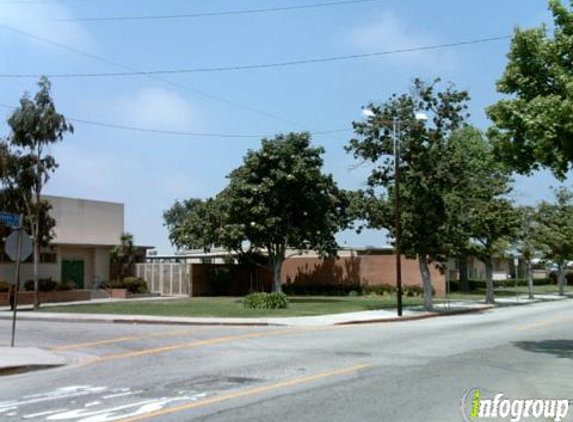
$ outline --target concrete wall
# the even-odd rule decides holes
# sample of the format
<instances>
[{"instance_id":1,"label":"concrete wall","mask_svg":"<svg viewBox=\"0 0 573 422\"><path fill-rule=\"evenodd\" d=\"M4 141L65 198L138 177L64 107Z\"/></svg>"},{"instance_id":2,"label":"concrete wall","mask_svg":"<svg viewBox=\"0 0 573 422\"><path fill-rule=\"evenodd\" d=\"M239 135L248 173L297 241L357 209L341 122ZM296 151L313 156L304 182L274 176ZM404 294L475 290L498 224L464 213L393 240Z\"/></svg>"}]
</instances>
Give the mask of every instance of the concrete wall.
<instances>
[{"instance_id":1,"label":"concrete wall","mask_svg":"<svg viewBox=\"0 0 573 422\"><path fill-rule=\"evenodd\" d=\"M45 196L52 206L50 214L56 221L54 243L61 244L92 245L115 245L119 243L119 239L124 230L124 204L98 201L50 196Z\"/></svg>"},{"instance_id":2,"label":"concrete wall","mask_svg":"<svg viewBox=\"0 0 573 422\"><path fill-rule=\"evenodd\" d=\"M110 248L94 248L94 280L100 283L104 281L108 281L110 278Z\"/></svg>"},{"instance_id":3,"label":"concrete wall","mask_svg":"<svg viewBox=\"0 0 573 422\"><path fill-rule=\"evenodd\" d=\"M48 278L50 277L54 280L59 281L61 276L60 266L57 264L39 264L39 269L40 278ZM16 268L15 263L0 263L0 281L5 281L11 283L15 282L15 274ZM33 263L22 263L20 270L20 279L22 283L33 279Z\"/></svg>"},{"instance_id":4,"label":"concrete wall","mask_svg":"<svg viewBox=\"0 0 573 422\"><path fill-rule=\"evenodd\" d=\"M394 255L362 255L355 257L323 259L317 258L291 258L284 262L282 269L282 282L302 284L306 283L317 284L361 284L375 285L386 284L396 286L396 259ZM422 286L422 281L417 260L412 260L402 257L402 282L404 286L411 285ZM441 296L445 295L445 277L434 265L430 265L430 271L433 285L436 291L436 295Z\"/></svg>"}]
</instances>

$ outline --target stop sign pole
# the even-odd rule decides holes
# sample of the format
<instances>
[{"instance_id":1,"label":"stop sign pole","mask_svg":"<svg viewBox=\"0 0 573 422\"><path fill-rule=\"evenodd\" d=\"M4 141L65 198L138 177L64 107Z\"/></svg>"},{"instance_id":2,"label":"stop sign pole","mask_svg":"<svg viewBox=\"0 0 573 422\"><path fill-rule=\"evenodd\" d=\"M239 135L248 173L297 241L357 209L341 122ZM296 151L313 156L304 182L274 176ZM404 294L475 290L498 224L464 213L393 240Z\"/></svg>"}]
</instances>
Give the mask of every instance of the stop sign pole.
<instances>
[{"instance_id":1,"label":"stop sign pole","mask_svg":"<svg viewBox=\"0 0 573 422\"><path fill-rule=\"evenodd\" d=\"M20 223L17 229L18 235L18 245L16 255L16 284L14 296L13 319L12 324L11 347L14 347L15 341L16 324L17 314L18 301L20 282L20 278L21 252L22 244L23 222L23 216L21 213L20 218Z\"/></svg>"}]
</instances>

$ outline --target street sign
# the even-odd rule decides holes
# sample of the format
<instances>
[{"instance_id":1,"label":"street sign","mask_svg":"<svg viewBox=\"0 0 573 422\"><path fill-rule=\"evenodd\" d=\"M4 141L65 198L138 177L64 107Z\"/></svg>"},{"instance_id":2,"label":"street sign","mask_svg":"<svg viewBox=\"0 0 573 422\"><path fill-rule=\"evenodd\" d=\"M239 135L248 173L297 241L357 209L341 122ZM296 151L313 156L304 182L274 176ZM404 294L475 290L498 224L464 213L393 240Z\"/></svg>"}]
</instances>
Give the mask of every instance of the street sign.
<instances>
[{"instance_id":1,"label":"street sign","mask_svg":"<svg viewBox=\"0 0 573 422\"><path fill-rule=\"evenodd\" d=\"M5 212L0 212L0 223L2 223L8 227L15 229L19 228L20 224L20 220L19 215Z\"/></svg>"},{"instance_id":2,"label":"street sign","mask_svg":"<svg viewBox=\"0 0 573 422\"><path fill-rule=\"evenodd\" d=\"M12 261L16 261L18 258L18 243L19 231L14 231L6 238L5 247L5 251ZM19 256L21 262L25 261L33 252L33 243L31 237L26 233L22 231L21 243L21 247Z\"/></svg>"}]
</instances>

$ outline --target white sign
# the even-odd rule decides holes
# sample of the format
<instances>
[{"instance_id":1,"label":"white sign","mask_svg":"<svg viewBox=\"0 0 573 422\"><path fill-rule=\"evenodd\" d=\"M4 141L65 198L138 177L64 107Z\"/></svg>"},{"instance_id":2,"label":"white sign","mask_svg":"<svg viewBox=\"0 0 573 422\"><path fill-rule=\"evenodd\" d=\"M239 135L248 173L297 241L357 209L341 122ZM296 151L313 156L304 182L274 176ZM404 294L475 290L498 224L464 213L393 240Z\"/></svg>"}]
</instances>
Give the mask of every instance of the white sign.
<instances>
[{"instance_id":1,"label":"white sign","mask_svg":"<svg viewBox=\"0 0 573 422\"><path fill-rule=\"evenodd\" d=\"M5 251L8 256L14 261L16 261L18 257L18 243L19 231L13 231L7 238L5 244ZM33 243L31 238L26 232L22 232L21 235L20 261L23 262L32 254L33 250Z\"/></svg>"}]
</instances>

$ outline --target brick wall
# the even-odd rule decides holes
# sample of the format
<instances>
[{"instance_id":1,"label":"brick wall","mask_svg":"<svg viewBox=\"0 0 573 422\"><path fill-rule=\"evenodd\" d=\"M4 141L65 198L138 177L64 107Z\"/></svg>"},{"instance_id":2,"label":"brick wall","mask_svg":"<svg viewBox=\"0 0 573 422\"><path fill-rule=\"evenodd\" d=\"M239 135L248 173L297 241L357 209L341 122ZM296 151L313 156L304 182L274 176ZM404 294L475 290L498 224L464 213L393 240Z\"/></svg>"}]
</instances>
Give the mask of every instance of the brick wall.
<instances>
[{"instance_id":1,"label":"brick wall","mask_svg":"<svg viewBox=\"0 0 573 422\"><path fill-rule=\"evenodd\" d=\"M39 297L40 303L56 303L63 302L86 301L91 299L91 292L88 290L73 290L69 291L40 292ZM33 292L21 291L20 290L18 304L33 304ZM9 306L9 292L0 293L0 306Z\"/></svg>"},{"instance_id":2,"label":"brick wall","mask_svg":"<svg viewBox=\"0 0 573 422\"><path fill-rule=\"evenodd\" d=\"M376 285L383 284L396 285L396 259L394 255L363 255L357 257L331 258L327 259L313 258L291 258L284 262L282 269L282 282L301 284L307 283L316 284L361 284ZM422 281L417 260L407 259L402 257L402 285L415 285L422 286ZM437 297L445 295L445 276L431 264L430 271Z\"/></svg>"}]
</instances>

